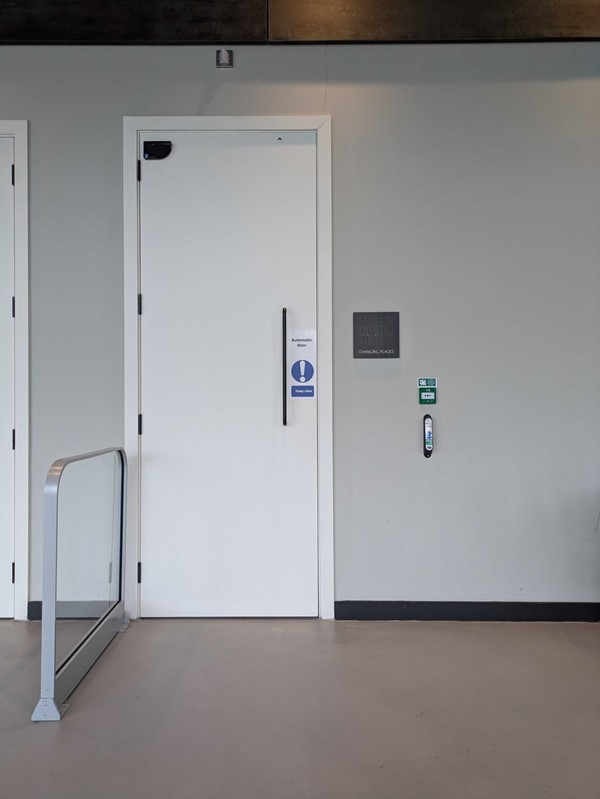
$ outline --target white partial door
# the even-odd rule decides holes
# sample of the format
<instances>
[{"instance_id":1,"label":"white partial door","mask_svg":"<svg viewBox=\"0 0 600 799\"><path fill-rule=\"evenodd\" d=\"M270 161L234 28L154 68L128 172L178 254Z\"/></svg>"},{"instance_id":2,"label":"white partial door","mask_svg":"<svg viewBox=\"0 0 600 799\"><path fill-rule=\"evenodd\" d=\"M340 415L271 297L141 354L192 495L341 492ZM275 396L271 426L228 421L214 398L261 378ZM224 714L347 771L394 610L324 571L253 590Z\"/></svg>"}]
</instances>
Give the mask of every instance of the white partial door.
<instances>
[{"instance_id":1,"label":"white partial door","mask_svg":"<svg viewBox=\"0 0 600 799\"><path fill-rule=\"evenodd\" d=\"M12 177L12 168L14 161L14 139L10 137L0 137L0 617L14 617L13 563L14 559L14 455L12 435L14 424L14 321L11 308L14 291L14 191Z\"/></svg>"},{"instance_id":2,"label":"white partial door","mask_svg":"<svg viewBox=\"0 0 600 799\"><path fill-rule=\"evenodd\" d=\"M139 135L140 154L148 141L171 141L171 153L161 160L142 160L140 188L141 384L141 613L145 616L318 616L317 475L317 427L318 369L312 353L316 326L316 134L311 131L149 131ZM312 339L304 358L298 339ZM283 335L283 308L287 309L287 342Z\"/></svg>"}]
</instances>

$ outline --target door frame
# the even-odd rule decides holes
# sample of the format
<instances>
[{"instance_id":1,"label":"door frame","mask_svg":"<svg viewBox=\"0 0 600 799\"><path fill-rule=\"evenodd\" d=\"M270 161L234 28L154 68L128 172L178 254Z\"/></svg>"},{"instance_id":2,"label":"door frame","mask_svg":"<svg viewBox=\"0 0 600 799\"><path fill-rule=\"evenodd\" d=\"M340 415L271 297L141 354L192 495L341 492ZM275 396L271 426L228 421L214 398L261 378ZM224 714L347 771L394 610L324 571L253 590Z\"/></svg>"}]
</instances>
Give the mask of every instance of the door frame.
<instances>
[{"instance_id":1,"label":"door frame","mask_svg":"<svg viewBox=\"0 0 600 799\"><path fill-rule=\"evenodd\" d=\"M138 161L140 157L138 141L140 131L245 131L309 130L316 132L317 164L317 353L319 367L317 472L319 618L334 619L334 520L333 497L333 399L332 356L332 200L331 173L331 118L327 116L278 116L162 117L124 117L124 364L125 374L124 435L129 467L125 569L125 609L130 618L138 618L140 608L140 596L137 573L141 542L140 515L140 438L138 434L138 415L141 411L140 351L141 335L138 308L141 262L140 249Z\"/></svg>"},{"instance_id":2,"label":"door frame","mask_svg":"<svg viewBox=\"0 0 600 799\"><path fill-rule=\"evenodd\" d=\"M26 621L29 596L29 339L29 262L28 247L29 243L28 224L28 122L23 120L0 120L0 137L14 139L14 272L13 294L15 299L14 314L14 353L13 364L14 408L13 426L15 431L13 473L8 479L13 483L8 490L14 501L14 619ZM10 430L2 431L2 445L9 445ZM12 313L11 308L4 308L1 313Z\"/></svg>"}]
</instances>

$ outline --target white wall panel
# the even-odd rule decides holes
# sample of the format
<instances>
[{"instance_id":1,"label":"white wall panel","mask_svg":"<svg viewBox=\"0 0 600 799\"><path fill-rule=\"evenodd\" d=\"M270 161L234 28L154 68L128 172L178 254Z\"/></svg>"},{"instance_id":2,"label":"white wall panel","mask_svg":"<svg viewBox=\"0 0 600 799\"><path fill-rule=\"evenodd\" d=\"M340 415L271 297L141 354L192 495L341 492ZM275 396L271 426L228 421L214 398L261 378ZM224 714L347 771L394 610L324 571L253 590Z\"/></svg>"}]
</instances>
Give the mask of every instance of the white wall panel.
<instances>
[{"instance_id":1,"label":"white wall panel","mask_svg":"<svg viewBox=\"0 0 600 799\"><path fill-rule=\"evenodd\" d=\"M599 138L600 43L571 43L467 46L236 48L236 68L216 72L213 48L1 48L3 116L31 120L32 484L32 598L39 599L42 483L49 463L58 456L120 443L122 435L122 261L121 140L123 115L333 114L336 595L338 599L599 601L600 597L600 401ZM384 309L401 312L401 361L355 362L351 356L351 311ZM427 374L439 378L439 403L434 410L438 447L429 462L422 457L416 379Z\"/></svg>"}]
</instances>

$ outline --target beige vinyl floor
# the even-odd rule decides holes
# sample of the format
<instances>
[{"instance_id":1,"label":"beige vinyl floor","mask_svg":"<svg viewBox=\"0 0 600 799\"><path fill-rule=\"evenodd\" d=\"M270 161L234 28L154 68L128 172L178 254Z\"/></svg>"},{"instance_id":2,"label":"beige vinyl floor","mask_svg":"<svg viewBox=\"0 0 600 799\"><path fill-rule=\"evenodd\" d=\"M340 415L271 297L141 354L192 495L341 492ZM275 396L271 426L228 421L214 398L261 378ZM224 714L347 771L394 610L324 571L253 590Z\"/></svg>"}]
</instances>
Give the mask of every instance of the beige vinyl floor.
<instances>
[{"instance_id":1,"label":"beige vinyl floor","mask_svg":"<svg viewBox=\"0 0 600 799\"><path fill-rule=\"evenodd\" d=\"M0 622L0 798L5 799L402 799L596 799L600 798L600 626L581 624L419 623L323 622L308 620L151 620L135 622L118 636L71 697L69 710L61 722L33 724L28 720L38 697L39 623Z\"/></svg>"}]
</instances>

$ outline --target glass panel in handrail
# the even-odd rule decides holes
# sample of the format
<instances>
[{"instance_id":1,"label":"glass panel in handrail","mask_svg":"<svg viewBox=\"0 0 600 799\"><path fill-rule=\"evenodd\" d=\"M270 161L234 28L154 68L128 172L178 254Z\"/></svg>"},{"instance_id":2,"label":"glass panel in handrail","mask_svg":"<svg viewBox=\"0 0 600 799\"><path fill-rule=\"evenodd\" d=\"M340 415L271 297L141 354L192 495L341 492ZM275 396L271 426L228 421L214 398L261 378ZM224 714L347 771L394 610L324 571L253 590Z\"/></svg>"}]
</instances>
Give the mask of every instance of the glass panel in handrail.
<instances>
[{"instance_id":1,"label":"glass panel in handrail","mask_svg":"<svg viewBox=\"0 0 600 799\"><path fill-rule=\"evenodd\" d=\"M56 622L56 667L58 668L94 626L120 598L121 556L122 463L119 454L112 452L84 460L76 461L66 466L60 482L58 496Z\"/></svg>"}]
</instances>

